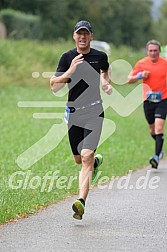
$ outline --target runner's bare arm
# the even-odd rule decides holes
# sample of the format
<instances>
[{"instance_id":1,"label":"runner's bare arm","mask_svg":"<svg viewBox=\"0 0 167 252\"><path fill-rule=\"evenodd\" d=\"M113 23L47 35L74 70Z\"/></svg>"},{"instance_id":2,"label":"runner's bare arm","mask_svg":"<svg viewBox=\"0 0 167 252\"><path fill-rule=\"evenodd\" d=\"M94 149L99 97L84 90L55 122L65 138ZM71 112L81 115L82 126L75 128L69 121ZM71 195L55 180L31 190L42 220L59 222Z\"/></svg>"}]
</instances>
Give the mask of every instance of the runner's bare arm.
<instances>
[{"instance_id":1,"label":"runner's bare arm","mask_svg":"<svg viewBox=\"0 0 167 252\"><path fill-rule=\"evenodd\" d=\"M105 71L106 70L102 70L101 73L101 78L102 90L109 95L112 93L112 87L110 83L111 70L109 67L109 69Z\"/></svg>"},{"instance_id":2,"label":"runner's bare arm","mask_svg":"<svg viewBox=\"0 0 167 252\"><path fill-rule=\"evenodd\" d=\"M131 73L128 77L128 83L134 83L140 80L141 79L150 77L149 76L150 72L145 70L141 72L140 72L135 75L131 75Z\"/></svg>"},{"instance_id":3,"label":"runner's bare arm","mask_svg":"<svg viewBox=\"0 0 167 252\"><path fill-rule=\"evenodd\" d=\"M51 90L55 93L65 86L65 85L68 81L72 74L74 73L77 66L79 64L83 62L83 58L82 56L84 55L80 54L79 55L75 57L72 61L70 66L68 70L60 76L57 76L53 75L50 80L50 84Z\"/></svg>"}]
</instances>

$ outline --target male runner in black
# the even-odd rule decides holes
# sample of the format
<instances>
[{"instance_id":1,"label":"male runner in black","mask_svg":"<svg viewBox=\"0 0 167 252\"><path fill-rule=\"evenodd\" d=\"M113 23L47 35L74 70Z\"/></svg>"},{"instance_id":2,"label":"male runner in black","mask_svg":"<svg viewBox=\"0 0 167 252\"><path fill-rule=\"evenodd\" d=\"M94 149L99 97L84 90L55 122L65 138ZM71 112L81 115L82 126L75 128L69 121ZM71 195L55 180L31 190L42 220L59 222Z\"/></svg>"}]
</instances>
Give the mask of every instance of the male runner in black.
<instances>
[{"instance_id":1,"label":"male runner in black","mask_svg":"<svg viewBox=\"0 0 167 252\"><path fill-rule=\"evenodd\" d=\"M55 75L51 78L50 83L52 91L56 92L63 87L67 83L69 88L68 99L66 110L66 119L68 123L68 132L70 144L75 161L78 164L82 164L80 179L79 197L74 203L72 207L74 211L73 217L81 220L84 213L85 202L88 194L90 181L94 181L97 173L97 167L101 164L103 159L100 154L94 155L100 138L104 114L100 92L100 79L101 77L102 88L107 94L111 94L112 90L109 76L109 65L107 55L103 52L90 48L90 42L93 38L93 33L92 28L89 22L82 20L77 23L74 28L73 37L77 47L63 54L60 59Z\"/></svg>"}]
</instances>

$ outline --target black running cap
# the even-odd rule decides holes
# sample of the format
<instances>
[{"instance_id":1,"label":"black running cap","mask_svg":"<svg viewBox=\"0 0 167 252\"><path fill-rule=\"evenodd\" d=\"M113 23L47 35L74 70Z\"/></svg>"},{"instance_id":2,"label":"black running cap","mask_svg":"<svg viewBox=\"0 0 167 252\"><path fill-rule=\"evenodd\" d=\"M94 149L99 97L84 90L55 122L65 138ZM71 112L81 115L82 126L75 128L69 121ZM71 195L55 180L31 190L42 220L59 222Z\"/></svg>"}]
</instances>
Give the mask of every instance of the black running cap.
<instances>
[{"instance_id":1,"label":"black running cap","mask_svg":"<svg viewBox=\"0 0 167 252\"><path fill-rule=\"evenodd\" d=\"M88 21L82 20L80 21L76 24L74 28L74 32L77 32L81 29L86 29L89 33L93 33L91 25Z\"/></svg>"}]
</instances>

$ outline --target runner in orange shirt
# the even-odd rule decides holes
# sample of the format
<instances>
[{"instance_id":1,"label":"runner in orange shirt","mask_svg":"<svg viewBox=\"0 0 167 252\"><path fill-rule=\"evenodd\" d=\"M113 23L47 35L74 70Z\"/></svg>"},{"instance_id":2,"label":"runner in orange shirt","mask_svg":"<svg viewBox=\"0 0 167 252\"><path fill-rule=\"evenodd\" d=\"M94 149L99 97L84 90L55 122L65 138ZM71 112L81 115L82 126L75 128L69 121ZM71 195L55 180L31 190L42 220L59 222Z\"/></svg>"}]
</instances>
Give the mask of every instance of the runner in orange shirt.
<instances>
[{"instance_id":1,"label":"runner in orange shirt","mask_svg":"<svg viewBox=\"0 0 167 252\"><path fill-rule=\"evenodd\" d=\"M150 164L152 165L152 168L158 168L159 159L163 157L163 153L162 149L164 141L164 129L167 112L167 59L160 57L161 47L160 43L156 40L152 40L147 42L146 46L147 54L148 56L138 61L135 65L132 71L128 77L128 83L134 83L138 81L138 80L142 80L143 86L143 96L144 104L143 104L145 116L149 126L151 136L155 139L155 153L150 160Z\"/></svg>"}]
</instances>

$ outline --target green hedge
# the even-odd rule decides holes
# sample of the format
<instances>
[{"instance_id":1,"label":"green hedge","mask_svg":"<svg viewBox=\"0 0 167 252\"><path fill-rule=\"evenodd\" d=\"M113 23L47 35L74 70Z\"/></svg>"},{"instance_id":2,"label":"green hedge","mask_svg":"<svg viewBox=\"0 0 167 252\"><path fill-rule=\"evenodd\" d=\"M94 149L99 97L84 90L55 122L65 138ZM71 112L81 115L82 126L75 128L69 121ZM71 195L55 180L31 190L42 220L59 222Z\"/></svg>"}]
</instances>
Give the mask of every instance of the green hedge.
<instances>
[{"instance_id":1,"label":"green hedge","mask_svg":"<svg viewBox=\"0 0 167 252\"><path fill-rule=\"evenodd\" d=\"M7 31L7 36L10 38L18 39L27 38L34 39L38 39L40 38L42 33L40 27L40 17L38 16L28 14L22 13L24 12L17 11L10 9L5 9L0 11L0 21L4 23L6 27Z\"/></svg>"}]
</instances>

